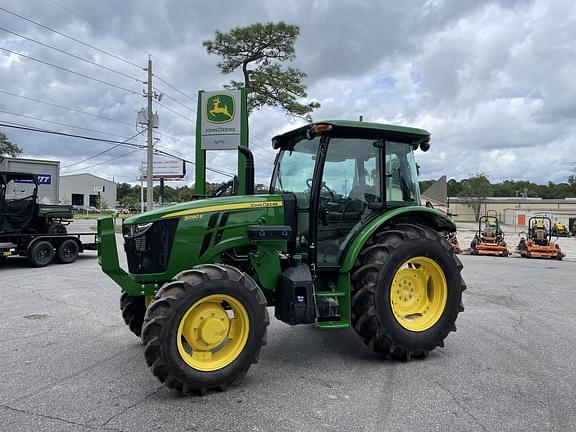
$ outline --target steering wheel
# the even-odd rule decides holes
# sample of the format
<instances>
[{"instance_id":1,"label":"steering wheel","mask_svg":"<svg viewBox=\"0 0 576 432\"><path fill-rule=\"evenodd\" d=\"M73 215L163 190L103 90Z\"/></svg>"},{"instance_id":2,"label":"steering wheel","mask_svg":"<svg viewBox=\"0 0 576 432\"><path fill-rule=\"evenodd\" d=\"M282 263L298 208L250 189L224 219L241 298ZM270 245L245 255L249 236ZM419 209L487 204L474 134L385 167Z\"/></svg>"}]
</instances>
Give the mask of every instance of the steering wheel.
<instances>
[{"instance_id":1,"label":"steering wheel","mask_svg":"<svg viewBox=\"0 0 576 432\"><path fill-rule=\"evenodd\" d=\"M325 190L330 196L330 198L335 198L336 195L335 194L323 181L322 184L322 190ZM306 182L307 186L311 189L312 189L312 179L307 179Z\"/></svg>"}]
</instances>

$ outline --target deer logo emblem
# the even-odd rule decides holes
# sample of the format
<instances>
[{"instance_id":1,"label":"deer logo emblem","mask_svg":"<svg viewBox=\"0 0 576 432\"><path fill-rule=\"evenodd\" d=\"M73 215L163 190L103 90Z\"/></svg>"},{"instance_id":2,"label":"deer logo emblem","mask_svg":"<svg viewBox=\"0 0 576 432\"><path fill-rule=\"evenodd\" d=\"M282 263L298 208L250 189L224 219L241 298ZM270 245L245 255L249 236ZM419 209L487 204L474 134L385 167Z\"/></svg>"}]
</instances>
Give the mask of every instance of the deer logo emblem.
<instances>
[{"instance_id":1,"label":"deer logo emblem","mask_svg":"<svg viewBox=\"0 0 576 432\"><path fill-rule=\"evenodd\" d=\"M206 110L207 114L207 120L211 123L224 123L232 121L235 115L235 107L234 100L231 96L224 94L215 95L208 98Z\"/></svg>"}]
</instances>

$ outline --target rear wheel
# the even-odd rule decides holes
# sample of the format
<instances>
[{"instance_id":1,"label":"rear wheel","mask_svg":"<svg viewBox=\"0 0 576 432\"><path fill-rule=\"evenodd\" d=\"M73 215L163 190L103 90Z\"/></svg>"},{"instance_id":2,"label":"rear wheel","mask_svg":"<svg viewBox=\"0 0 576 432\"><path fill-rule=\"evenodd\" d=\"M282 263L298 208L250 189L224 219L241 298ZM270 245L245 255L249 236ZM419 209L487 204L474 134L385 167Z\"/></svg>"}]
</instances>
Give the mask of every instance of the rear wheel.
<instances>
[{"instance_id":1,"label":"rear wheel","mask_svg":"<svg viewBox=\"0 0 576 432\"><path fill-rule=\"evenodd\" d=\"M75 240L67 239L61 243L58 247L56 251L56 255L57 259L60 263L67 264L73 263L78 258L79 252L79 248L78 244Z\"/></svg>"},{"instance_id":2,"label":"rear wheel","mask_svg":"<svg viewBox=\"0 0 576 432\"><path fill-rule=\"evenodd\" d=\"M359 260L352 274L353 289L352 300L352 323L356 331L370 348L390 358L405 360L415 357L423 357L436 347L441 346L448 333L456 330L455 323L458 313L462 311L461 296L466 286L460 274L462 265L447 242L439 233L425 226L404 224L391 227L375 234L360 253Z\"/></svg>"},{"instance_id":3,"label":"rear wheel","mask_svg":"<svg viewBox=\"0 0 576 432\"><path fill-rule=\"evenodd\" d=\"M49 264L53 259L55 254L54 249L51 243L47 241L38 241L29 249L28 254L28 258L30 263L35 267L43 267Z\"/></svg>"},{"instance_id":4,"label":"rear wheel","mask_svg":"<svg viewBox=\"0 0 576 432\"><path fill-rule=\"evenodd\" d=\"M201 265L177 275L173 281L164 285L160 290L146 312L142 334L146 360L155 376L169 387L184 393L195 392L202 394L212 388L223 390L231 383L243 377L252 363L257 363L261 347L266 343L266 331L269 321L265 298L258 286L250 277L231 265Z\"/></svg>"}]
</instances>

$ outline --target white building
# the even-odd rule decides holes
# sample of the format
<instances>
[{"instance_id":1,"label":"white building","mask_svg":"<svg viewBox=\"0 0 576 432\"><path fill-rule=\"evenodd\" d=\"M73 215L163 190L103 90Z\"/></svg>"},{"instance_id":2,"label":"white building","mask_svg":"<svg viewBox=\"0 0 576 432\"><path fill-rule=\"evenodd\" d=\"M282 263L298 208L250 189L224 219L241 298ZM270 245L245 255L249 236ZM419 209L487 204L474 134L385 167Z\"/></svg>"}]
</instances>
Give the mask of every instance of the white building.
<instances>
[{"instance_id":1,"label":"white building","mask_svg":"<svg viewBox=\"0 0 576 432\"><path fill-rule=\"evenodd\" d=\"M114 208L117 203L117 185L112 181L90 174L77 174L73 175L60 176L60 204L70 204L78 208L87 208L91 207L100 208Z\"/></svg>"}]
</instances>

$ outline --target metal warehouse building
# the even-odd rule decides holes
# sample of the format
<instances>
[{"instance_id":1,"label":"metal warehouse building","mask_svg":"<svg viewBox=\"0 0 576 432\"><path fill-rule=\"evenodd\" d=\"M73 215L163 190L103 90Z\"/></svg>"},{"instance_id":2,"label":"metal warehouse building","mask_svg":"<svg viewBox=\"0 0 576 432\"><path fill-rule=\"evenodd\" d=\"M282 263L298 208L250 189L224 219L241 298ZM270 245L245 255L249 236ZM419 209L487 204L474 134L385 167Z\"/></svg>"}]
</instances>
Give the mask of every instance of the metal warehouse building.
<instances>
[{"instance_id":1,"label":"metal warehouse building","mask_svg":"<svg viewBox=\"0 0 576 432\"><path fill-rule=\"evenodd\" d=\"M116 184L112 181L90 174L78 174L72 175L62 176L60 180L60 204L70 204L77 208L87 208L91 207L98 208L115 208L117 200L117 191Z\"/></svg>"},{"instance_id":2,"label":"metal warehouse building","mask_svg":"<svg viewBox=\"0 0 576 432\"><path fill-rule=\"evenodd\" d=\"M522 227L526 226L530 217L539 216L547 216L554 222L562 223L570 227L570 231L576 222L576 198L556 199L524 198L488 197L481 202L481 206L480 215L486 214L489 211L495 211L501 223ZM474 222L474 213L471 207L468 206L463 198L455 198L451 197L449 200L449 210L453 215L454 220L461 222Z\"/></svg>"}]
</instances>

